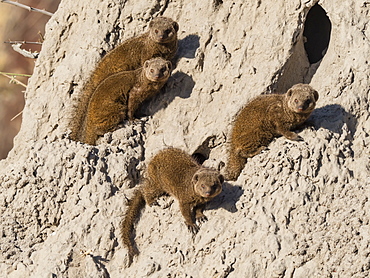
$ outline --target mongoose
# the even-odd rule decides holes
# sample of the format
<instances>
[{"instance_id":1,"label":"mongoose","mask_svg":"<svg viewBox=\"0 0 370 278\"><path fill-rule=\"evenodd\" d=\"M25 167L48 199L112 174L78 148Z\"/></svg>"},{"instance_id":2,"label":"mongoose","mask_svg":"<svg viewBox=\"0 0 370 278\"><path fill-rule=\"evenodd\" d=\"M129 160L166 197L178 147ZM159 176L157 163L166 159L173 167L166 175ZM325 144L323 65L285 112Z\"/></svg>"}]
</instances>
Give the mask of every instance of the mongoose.
<instances>
[{"instance_id":1,"label":"mongoose","mask_svg":"<svg viewBox=\"0 0 370 278\"><path fill-rule=\"evenodd\" d=\"M178 23L167 17L157 17L151 21L147 32L139 36L127 40L109 52L102 59L98 64L84 88L78 101L75 114L70 124L72 132L70 138L78 142L79 133L88 104L92 95L97 87L104 79L113 74L124 71L135 70L143 66L145 61L155 57L161 57L167 60L171 60L175 56L178 46L177 32L179 28Z\"/></svg>"},{"instance_id":2,"label":"mongoose","mask_svg":"<svg viewBox=\"0 0 370 278\"><path fill-rule=\"evenodd\" d=\"M129 249L130 263L133 256L139 254L131 240L131 234L133 230L135 221L145 204L152 205L156 203L156 199L160 196L167 193L178 199L181 212L188 228L193 234L198 233L199 227L195 221L202 222L208 220L203 213L206 204L221 192L224 179L222 175L216 170L202 166L195 161L192 157L181 150L174 148L169 148L161 151L156 155L152 159L147 166L146 175L143 186L135 191L134 196L129 203L128 209L125 217L121 225L121 234L124 245Z\"/></svg>"},{"instance_id":3,"label":"mongoose","mask_svg":"<svg viewBox=\"0 0 370 278\"><path fill-rule=\"evenodd\" d=\"M291 130L302 124L310 115L314 109L319 96L317 91L308 85L302 84L296 84L289 89L285 94L278 94L262 95L254 99L241 110L236 117L234 125L232 129L228 163L226 169L225 178L229 180L236 180L246 163L246 159L254 156L266 148L273 138L282 135L288 139L298 141L303 139Z\"/></svg>"},{"instance_id":4,"label":"mongoose","mask_svg":"<svg viewBox=\"0 0 370 278\"><path fill-rule=\"evenodd\" d=\"M94 145L99 136L103 135L109 131L113 131L123 120L127 119L132 120L137 109L145 100L157 94L169 78L171 71L171 62L158 57L145 61L143 67L134 71L123 71L112 75L108 77L102 82L98 86L91 97L87 110L86 116L81 131L80 141L87 144Z\"/></svg>"}]
</instances>

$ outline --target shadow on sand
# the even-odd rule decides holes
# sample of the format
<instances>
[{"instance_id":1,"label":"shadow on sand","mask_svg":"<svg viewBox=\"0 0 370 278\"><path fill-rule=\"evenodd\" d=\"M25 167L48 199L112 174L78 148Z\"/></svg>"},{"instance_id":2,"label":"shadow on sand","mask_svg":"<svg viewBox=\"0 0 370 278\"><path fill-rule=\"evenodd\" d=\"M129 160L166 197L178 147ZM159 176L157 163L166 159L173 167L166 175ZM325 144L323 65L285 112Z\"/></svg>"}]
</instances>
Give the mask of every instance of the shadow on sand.
<instances>
[{"instance_id":1,"label":"shadow on sand","mask_svg":"<svg viewBox=\"0 0 370 278\"><path fill-rule=\"evenodd\" d=\"M341 105L336 104L332 104L317 108L313 111L311 116L308 121L308 123L311 123L317 131L321 127L336 133L342 134L344 124L346 124L352 136L353 136L356 131L357 125L357 121L356 117L352 114L346 111Z\"/></svg>"},{"instance_id":2,"label":"shadow on sand","mask_svg":"<svg viewBox=\"0 0 370 278\"><path fill-rule=\"evenodd\" d=\"M211 201L207 206L206 210L211 210L216 209L221 207L230 212L233 213L237 212L236 204L239 199L243 195L244 191L241 186L232 185L226 181L225 180L222 192Z\"/></svg>"}]
</instances>

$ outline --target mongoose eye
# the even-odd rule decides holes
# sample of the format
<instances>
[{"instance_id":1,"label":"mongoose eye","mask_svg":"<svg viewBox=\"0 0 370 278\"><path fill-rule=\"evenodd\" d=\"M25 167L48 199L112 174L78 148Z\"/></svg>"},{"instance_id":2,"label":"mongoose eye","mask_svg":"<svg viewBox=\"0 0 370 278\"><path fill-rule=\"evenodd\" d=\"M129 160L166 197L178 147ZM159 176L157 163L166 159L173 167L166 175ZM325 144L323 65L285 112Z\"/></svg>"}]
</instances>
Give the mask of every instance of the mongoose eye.
<instances>
[{"instance_id":1,"label":"mongoose eye","mask_svg":"<svg viewBox=\"0 0 370 278\"><path fill-rule=\"evenodd\" d=\"M154 69L151 69L150 72L153 73L154 73Z\"/></svg>"},{"instance_id":2,"label":"mongoose eye","mask_svg":"<svg viewBox=\"0 0 370 278\"><path fill-rule=\"evenodd\" d=\"M295 99L294 102L297 103L298 103L298 99Z\"/></svg>"},{"instance_id":3,"label":"mongoose eye","mask_svg":"<svg viewBox=\"0 0 370 278\"><path fill-rule=\"evenodd\" d=\"M159 30L157 29L155 29L155 33L158 34L159 32Z\"/></svg>"},{"instance_id":4,"label":"mongoose eye","mask_svg":"<svg viewBox=\"0 0 370 278\"><path fill-rule=\"evenodd\" d=\"M200 186L203 188L205 188L205 185L203 184Z\"/></svg>"}]
</instances>

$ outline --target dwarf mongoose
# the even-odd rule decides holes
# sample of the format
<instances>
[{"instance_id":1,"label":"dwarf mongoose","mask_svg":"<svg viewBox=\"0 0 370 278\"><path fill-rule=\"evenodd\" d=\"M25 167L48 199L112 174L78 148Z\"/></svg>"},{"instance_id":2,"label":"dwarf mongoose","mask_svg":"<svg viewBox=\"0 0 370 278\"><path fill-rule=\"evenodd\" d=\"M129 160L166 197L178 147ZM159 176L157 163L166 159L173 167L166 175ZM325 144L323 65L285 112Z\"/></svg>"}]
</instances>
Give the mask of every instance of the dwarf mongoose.
<instances>
[{"instance_id":1,"label":"dwarf mongoose","mask_svg":"<svg viewBox=\"0 0 370 278\"><path fill-rule=\"evenodd\" d=\"M181 150L174 148L169 148L159 152L150 162L147 167L145 179L142 187L136 190L132 199L129 203L128 209L125 217L121 225L121 234L124 245L129 249L130 260L138 253L131 238L131 234L134 227L134 223L145 203L152 205L156 203L156 199L160 196L167 193L178 199L181 212L188 228L194 235L200 229L195 221L202 222L208 220L203 213L206 203L219 194L222 190L222 186L224 179L222 175L216 170L202 166L195 161L192 157Z\"/></svg>"},{"instance_id":2,"label":"dwarf mongoose","mask_svg":"<svg viewBox=\"0 0 370 278\"><path fill-rule=\"evenodd\" d=\"M247 159L261 152L271 142L273 138L282 135L288 139L298 141L303 139L291 130L299 126L309 117L313 110L319 97L318 92L308 85L302 84L297 84L292 87L284 94L278 94L262 95L254 99L241 110L236 117L234 125L232 129L228 163L226 170L225 178L231 180L236 180L243 168Z\"/></svg>"},{"instance_id":3,"label":"dwarf mongoose","mask_svg":"<svg viewBox=\"0 0 370 278\"><path fill-rule=\"evenodd\" d=\"M98 64L84 88L77 104L76 110L86 111L91 97L98 85L107 77L118 72L131 70L135 70L143 66L145 61L155 57L161 57L167 60L171 60L176 53L178 46L177 32L179 28L178 23L167 17L157 17L151 21L147 32L139 36L127 40L109 52L102 59ZM71 127L72 131L70 137L72 139L78 141L78 132L81 128L82 118L83 112L75 114L71 123Z\"/></svg>"},{"instance_id":4,"label":"dwarf mongoose","mask_svg":"<svg viewBox=\"0 0 370 278\"><path fill-rule=\"evenodd\" d=\"M95 90L89 102L84 122L80 131L80 135L77 139L84 143L94 145L99 136L103 135L109 131L113 131L121 122L127 118L132 121L134 114L138 107L147 99L157 94L169 78L171 71L171 62L159 57L144 61L144 67L133 71L125 71L114 74L106 78Z\"/></svg>"},{"instance_id":5,"label":"dwarf mongoose","mask_svg":"<svg viewBox=\"0 0 370 278\"><path fill-rule=\"evenodd\" d=\"M93 73L89 82L91 87L96 88L100 82L110 75L118 72L138 69L143 65L145 61L155 57L161 57L167 60L171 60L176 53L178 45L177 32L179 28L178 23L167 17L156 17L149 24L149 30L145 33L139 36L130 39L124 42L109 52L99 63Z\"/></svg>"}]
</instances>

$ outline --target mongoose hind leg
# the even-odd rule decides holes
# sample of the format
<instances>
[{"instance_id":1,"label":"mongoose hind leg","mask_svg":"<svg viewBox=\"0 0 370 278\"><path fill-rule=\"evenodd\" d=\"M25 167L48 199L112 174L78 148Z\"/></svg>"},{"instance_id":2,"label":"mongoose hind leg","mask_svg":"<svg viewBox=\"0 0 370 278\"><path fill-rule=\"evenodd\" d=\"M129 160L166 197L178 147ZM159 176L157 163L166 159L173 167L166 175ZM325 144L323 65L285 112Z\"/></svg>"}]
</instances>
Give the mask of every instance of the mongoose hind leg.
<instances>
[{"instance_id":1,"label":"mongoose hind leg","mask_svg":"<svg viewBox=\"0 0 370 278\"><path fill-rule=\"evenodd\" d=\"M86 120L86 124L83 136L82 142L92 145L95 145L98 138L108 132L113 131L118 127L119 123L123 122L126 117L127 110L125 105L124 105L119 102L106 103L102 106L94 101L90 106Z\"/></svg>"},{"instance_id":2,"label":"mongoose hind leg","mask_svg":"<svg viewBox=\"0 0 370 278\"><path fill-rule=\"evenodd\" d=\"M101 115L101 120L97 125L97 131L103 135L107 132L111 132L117 129L118 125L122 123L126 119L127 115L127 106L122 103L123 102L117 101L106 106L106 108L108 112Z\"/></svg>"},{"instance_id":3,"label":"mongoose hind leg","mask_svg":"<svg viewBox=\"0 0 370 278\"><path fill-rule=\"evenodd\" d=\"M115 129L121 121L122 116L118 115L112 115L112 117L108 118L102 119L98 122L89 124L86 129L84 139L84 143L86 143L92 145L96 145L96 142L99 137L104 135L106 133L112 131L116 130Z\"/></svg>"},{"instance_id":4,"label":"mongoose hind leg","mask_svg":"<svg viewBox=\"0 0 370 278\"><path fill-rule=\"evenodd\" d=\"M157 199L161 196L165 194L165 191L155 186L152 185L154 185L152 181L147 180L142 192L146 203L150 206L157 205Z\"/></svg>"},{"instance_id":5,"label":"mongoose hind leg","mask_svg":"<svg viewBox=\"0 0 370 278\"><path fill-rule=\"evenodd\" d=\"M88 132L87 131L81 141L87 144L92 145L96 145L96 142L99 136L95 130L96 129L89 129Z\"/></svg>"},{"instance_id":6,"label":"mongoose hind leg","mask_svg":"<svg viewBox=\"0 0 370 278\"><path fill-rule=\"evenodd\" d=\"M260 146L255 146L255 148L251 148L250 150L240 150L239 152L239 156L240 156L246 159L246 158L250 158L260 153L267 148L266 146L262 146L258 145Z\"/></svg>"},{"instance_id":7,"label":"mongoose hind leg","mask_svg":"<svg viewBox=\"0 0 370 278\"><path fill-rule=\"evenodd\" d=\"M226 179L235 181L238 177L243 169L247 161L247 158L250 158L258 154L263 150L267 148L265 146L257 145L247 145L249 146L245 146L241 147L234 151L231 151L229 156L229 160L226 172Z\"/></svg>"},{"instance_id":8,"label":"mongoose hind leg","mask_svg":"<svg viewBox=\"0 0 370 278\"><path fill-rule=\"evenodd\" d=\"M243 169L246 162L246 158L242 157L239 155L233 152L230 152L229 159L226 170L225 177L227 180L231 180L233 181L237 180L238 177Z\"/></svg>"},{"instance_id":9,"label":"mongoose hind leg","mask_svg":"<svg viewBox=\"0 0 370 278\"><path fill-rule=\"evenodd\" d=\"M86 121L86 125L82 135L81 142L91 145L96 145L96 142L98 138L101 134L105 134L98 130L100 129L94 122L91 118L89 114L88 115Z\"/></svg>"}]
</instances>

